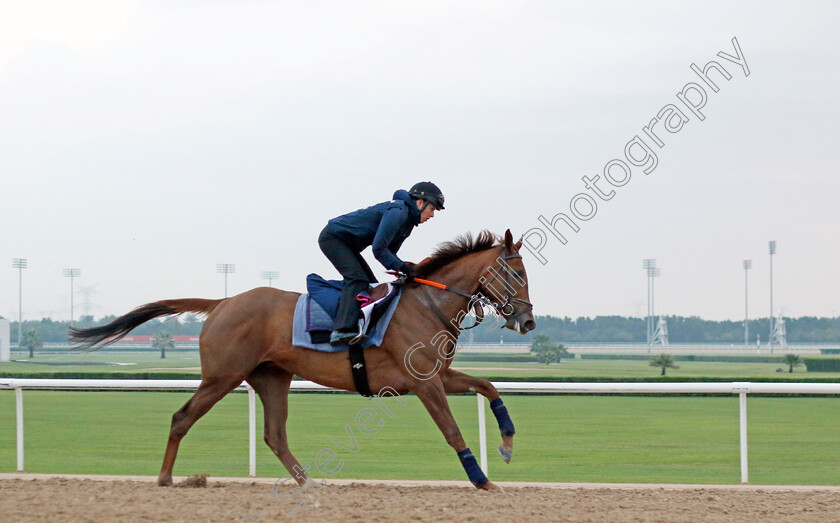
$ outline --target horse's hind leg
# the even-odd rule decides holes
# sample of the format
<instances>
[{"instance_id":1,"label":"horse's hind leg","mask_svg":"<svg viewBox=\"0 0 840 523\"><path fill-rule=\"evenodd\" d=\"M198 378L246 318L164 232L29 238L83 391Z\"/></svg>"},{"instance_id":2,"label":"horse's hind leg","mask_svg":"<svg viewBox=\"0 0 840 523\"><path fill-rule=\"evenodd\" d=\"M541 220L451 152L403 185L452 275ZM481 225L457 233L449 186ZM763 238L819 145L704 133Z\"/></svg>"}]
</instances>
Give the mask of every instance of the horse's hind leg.
<instances>
[{"instance_id":1,"label":"horse's hind leg","mask_svg":"<svg viewBox=\"0 0 840 523\"><path fill-rule=\"evenodd\" d=\"M196 392L180 409L173 414L170 432L162 466L158 480L158 486L172 486L172 474L175 460L180 442L194 423L205 414L221 399L241 383L241 377L236 378L203 380Z\"/></svg>"},{"instance_id":2,"label":"horse's hind leg","mask_svg":"<svg viewBox=\"0 0 840 523\"><path fill-rule=\"evenodd\" d=\"M511 420L496 388L488 380L471 376L448 368L441 376L446 394L472 392L480 394L491 402L491 407L498 423L502 437L503 443L498 450L504 462L509 463L512 457L514 428Z\"/></svg>"},{"instance_id":3,"label":"horse's hind leg","mask_svg":"<svg viewBox=\"0 0 840 523\"><path fill-rule=\"evenodd\" d=\"M289 450L286 429L286 423L288 415L288 395L293 374L284 370L273 363L261 363L246 379L259 396L264 409L264 438L266 443L280 460L300 486L314 486L305 470L299 463Z\"/></svg>"}]
</instances>

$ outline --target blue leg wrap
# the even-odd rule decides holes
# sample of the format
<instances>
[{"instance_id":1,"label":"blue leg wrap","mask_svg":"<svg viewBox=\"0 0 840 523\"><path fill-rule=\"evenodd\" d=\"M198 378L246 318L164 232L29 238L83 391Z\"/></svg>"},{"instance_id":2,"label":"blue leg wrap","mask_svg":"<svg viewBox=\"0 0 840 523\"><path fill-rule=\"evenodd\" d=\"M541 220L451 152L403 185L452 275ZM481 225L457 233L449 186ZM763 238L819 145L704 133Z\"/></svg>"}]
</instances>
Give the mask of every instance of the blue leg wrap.
<instances>
[{"instance_id":1,"label":"blue leg wrap","mask_svg":"<svg viewBox=\"0 0 840 523\"><path fill-rule=\"evenodd\" d=\"M471 482L475 487L480 488L486 484L489 480L480 468L475 458L468 447L463 450L458 452L457 454Z\"/></svg>"},{"instance_id":2,"label":"blue leg wrap","mask_svg":"<svg viewBox=\"0 0 840 523\"><path fill-rule=\"evenodd\" d=\"M502 435L503 437L515 435L515 429L512 421L509 416L508 412L501 398L499 398L490 402L490 407L496 418Z\"/></svg>"}]
</instances>

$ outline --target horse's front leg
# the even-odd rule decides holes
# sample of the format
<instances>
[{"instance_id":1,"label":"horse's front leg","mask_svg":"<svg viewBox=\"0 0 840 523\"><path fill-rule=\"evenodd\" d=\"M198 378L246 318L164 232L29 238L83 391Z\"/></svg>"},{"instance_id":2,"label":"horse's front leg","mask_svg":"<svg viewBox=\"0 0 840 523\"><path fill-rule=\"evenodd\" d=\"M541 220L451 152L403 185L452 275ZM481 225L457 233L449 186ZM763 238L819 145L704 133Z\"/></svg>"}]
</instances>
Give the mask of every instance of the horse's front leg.
<instances>
[{"instance_id":1,"label":"horse's front leg","mask_svg":"<svg viewBox=\"0 0 840 523\"><path fill-rule=\"evenodd\" d=\"M488 380L471 376L451 369L448 369L440 374L446 394L473 392L480 394L490 401L490 405L499 426L502 438L502 445L498 447L498 451L505 463L509 463L512 457L513 447L514 426L505 406L496 388Z\"/></svg>"},{"instance_id":2,"label":"horse's front leg","mask_svg":"<svg viewBox=\"0 0 840 523\"><path fill-rule=\"evenodd\" d=\"M456 452L471 482L478 488L486 490L502 490L501 488L489 481L479 466L475 458L466 444L448 405L443 383L438 375L428 380L418 380L413 383L410 388L420 399L444 436L447 442Z\"/></svg>"}]
</instances>

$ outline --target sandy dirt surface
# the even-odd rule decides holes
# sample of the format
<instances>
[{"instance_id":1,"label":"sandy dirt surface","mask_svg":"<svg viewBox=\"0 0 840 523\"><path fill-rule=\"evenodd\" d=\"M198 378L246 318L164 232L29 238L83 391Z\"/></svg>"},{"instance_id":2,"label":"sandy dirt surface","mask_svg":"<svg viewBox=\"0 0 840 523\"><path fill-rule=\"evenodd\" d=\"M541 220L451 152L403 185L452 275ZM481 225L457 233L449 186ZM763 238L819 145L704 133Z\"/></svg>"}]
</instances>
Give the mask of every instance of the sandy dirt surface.
<instances>
[{"instance_id":1,"label":"sandy dirt surface","mask_svg":"<svg viewBox=\"0 0 840 523\"><path fill-rule=\"evenodd\" d=\"M292 520L349 521L452 521L697 522L840 522L840 489L766 487L740 488L677 486L590 486L535 487L507 486L504 494L490 493L462 486L351 483L331 484L305 495L290 485L277 487L270 481L237 481L209 479L204 486L161 488L148 481L110 481L70 478L4 479L0 479L0 513L3 521L288 521Z\"/></svg>"}]
</instances>

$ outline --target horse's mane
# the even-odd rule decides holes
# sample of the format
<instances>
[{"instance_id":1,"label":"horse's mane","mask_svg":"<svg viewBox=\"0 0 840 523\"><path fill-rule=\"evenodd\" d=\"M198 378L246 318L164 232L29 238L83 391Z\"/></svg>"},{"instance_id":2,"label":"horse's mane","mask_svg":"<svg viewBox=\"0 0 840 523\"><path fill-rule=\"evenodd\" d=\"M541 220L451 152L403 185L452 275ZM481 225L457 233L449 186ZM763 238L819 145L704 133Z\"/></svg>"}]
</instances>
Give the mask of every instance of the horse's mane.
<instances>
[{"instance_id":1,"label":"horse's mane","mask_svg":"<svg viewBox=\"0 0 840 523\"><path fill-rule=\"evenodd\" d=\"M468 232L455 238L454 240L439 244L431 256L418 264L415 270L415 275L421 278L425 277L445 266L464 256L469 254L486 250L498 244L499 238L488 230L482 230L475 238Z\"/></svg>"}]
</instances>

